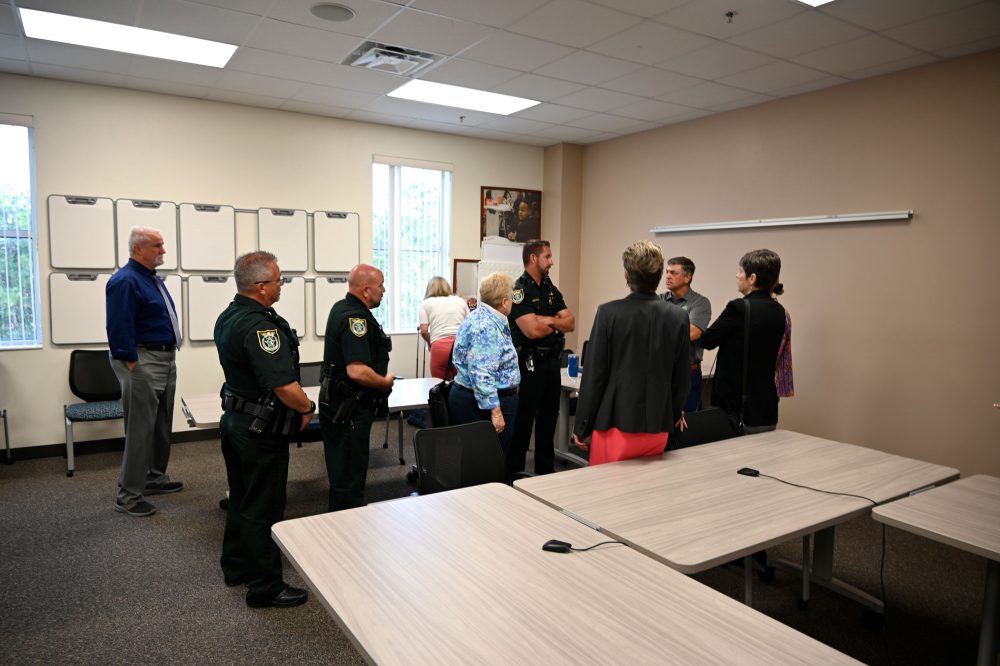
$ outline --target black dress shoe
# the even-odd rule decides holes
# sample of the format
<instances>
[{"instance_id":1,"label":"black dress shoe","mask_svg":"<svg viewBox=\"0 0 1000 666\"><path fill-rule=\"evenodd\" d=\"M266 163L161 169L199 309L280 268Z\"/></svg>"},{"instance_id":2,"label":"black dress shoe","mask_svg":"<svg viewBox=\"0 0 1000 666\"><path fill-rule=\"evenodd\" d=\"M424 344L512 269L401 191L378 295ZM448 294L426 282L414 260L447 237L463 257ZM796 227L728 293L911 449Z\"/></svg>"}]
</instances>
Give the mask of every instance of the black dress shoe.
<instances>
[{"instance_id":1,"label":"black dress shoe","mask_svg":"<svg viewBox=\"0 0 1000 666\"><path fill-rule=\"evenodd\" d=\"M306 602L308 598L308 593L306 590L285 585L287 586L278 594L268 600L262 601L255 601L247 600L247 605L254 608L262 608L269 607L286 608L298 606Z\"/></svg>"}]
</instances>

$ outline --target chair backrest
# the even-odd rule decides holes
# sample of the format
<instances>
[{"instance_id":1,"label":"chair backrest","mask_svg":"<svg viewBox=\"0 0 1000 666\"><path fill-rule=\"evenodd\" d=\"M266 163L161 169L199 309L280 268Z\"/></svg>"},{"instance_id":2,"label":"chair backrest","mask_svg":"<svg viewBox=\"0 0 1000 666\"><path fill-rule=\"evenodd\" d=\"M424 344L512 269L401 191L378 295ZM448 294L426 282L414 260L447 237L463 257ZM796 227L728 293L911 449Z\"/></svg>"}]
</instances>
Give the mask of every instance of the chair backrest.
<instances>
[{"instance_id":1,"label":"chair backrest","mask_svg":"<svg viewBox=\"0 0 1000 666\"><path fill-rule=\"evenodd\" d=\"M303 386L320 386L320 378L323 362L321 361L307 362L300 363L300 384Z\"/></svg>"},{"instance_id":2,"label":"chair backrest","mask_svg":"<svg viewBox=\"0 0 1000 666\"><path fill-rule=\"evenodd\" d=\"M688 425L684 432L676 432L671 435L668 442L667 450L673 450L718 441L735 437L740 435L734 429L738 417L732 417L726 411L716 407L711 407L700 411L685 413L685 419Z\"/></svg>"},{"instance_id":3,"label":"chair backrest","mask_svg":"<svg viewBox=\"0 0 1000 666\"><path fill-rule=\"evenodd\" d=\"M417 431L414 437L414 447L419 475L418 490L422 495L492 482L504 482L506 475L505 461L496 431L490 422L477 421L472 423L438 428L430 428Z\"/></svg>"},{"instance_id":4,"label":"chair backrest","mask_svg":"<svg viewBox=\"0 0 1000 666\"><path fill-rule=\"evenodd\" d=\"M69 381L70 389L74 395L87 402L114 400L121 399L121 387L110 363L109 352L105 350L72 350L70 358Z\"/></svg>"}]
</instances>

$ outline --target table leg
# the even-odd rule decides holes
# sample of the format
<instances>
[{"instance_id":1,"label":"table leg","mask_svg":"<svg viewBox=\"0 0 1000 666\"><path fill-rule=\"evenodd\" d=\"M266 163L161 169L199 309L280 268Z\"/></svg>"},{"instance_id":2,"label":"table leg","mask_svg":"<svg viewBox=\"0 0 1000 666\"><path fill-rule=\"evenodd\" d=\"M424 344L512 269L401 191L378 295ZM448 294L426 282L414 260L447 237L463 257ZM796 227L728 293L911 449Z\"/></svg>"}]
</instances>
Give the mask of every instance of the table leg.
<instances>
[{"instance_id":1,"label":"table leg","mask_svg":"<svg viewBox=\"0 0 1000 666\"><path fill-rule=\"evenodd\" d=\"M566 389L561 389L560 396L560 409L557 421L557 428L555 448L555 457L581 466L586 466L589 464L586 459L569 452L569 438L570 434L568 430L569 411L570 401L570 391Z\"/></svg>"},{"instance_id":2,"label":"table leg","mask_svg":"<svg viewBox=\"0 0 1000 666\"><path fill-rule=\"evenodd\" d=\"M802 594L799 606L804 610L808 605L810 594L810 582L811 566L802 566ZM812 559L811 546L811 534L803 535L802 563L810 563Z\"/></svg>"},{"instance_id":3,"label":"table leg","mask_svg":"<svg viewBox=\"0 0 1000 666\"><path fill-rule=\"evenodd\" d=\"M752 586L754 561L752 555L748 554L743 559L745 584L744 585L744 601L747 606L752 607Z\"/></svg>"},{"instance_id":4,"label":"table leg","mask_svg":"<svg viewBox=\"0 0 1000 666\"><path fill-rule=\"evenodd\" d=\"M995 666L997 653L1000 646L997 641L998 625L998 607L1000 607L1000 562L993 560L988 560L986 581L977 662L978 666Z\"/></svg>"},{"instance_id":5,"label":"table leg","mask_svg":"<svg viewBox=\"0 0 1000 666\"><path fill-rule=\"evenodd\" d=\"M398 453L400 465L404 465L405 462L403 450L404 444L404 420L403 411L398 411Z\"/></svg>"},{"instance_id":6,"label":"table leg","mask_svg":"<svg viewBox=\"0 0 1000 666\"><path fill-rule=\"evenodd\" d=\"M6 460L6 464L12 464L13 460L10 445L10 440L8 428L7 411L5 408L0 415L3 421L4 437L5 444Z\"/></svg>"}]
</instances>

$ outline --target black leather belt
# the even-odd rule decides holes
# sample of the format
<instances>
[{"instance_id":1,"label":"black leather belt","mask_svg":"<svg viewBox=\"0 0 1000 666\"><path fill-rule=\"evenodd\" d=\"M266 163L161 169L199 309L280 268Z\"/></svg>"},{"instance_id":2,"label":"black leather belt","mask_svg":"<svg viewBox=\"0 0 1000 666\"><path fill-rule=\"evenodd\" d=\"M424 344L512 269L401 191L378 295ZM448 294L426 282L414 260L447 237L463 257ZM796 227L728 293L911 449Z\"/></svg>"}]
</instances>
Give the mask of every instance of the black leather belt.
<instances>
[{"instance_id":1,"label":"black leather belt","mask_svg":"<svg viewBox=\"0 0 1000 666\"><path fill-rule=\"evenodd\" d=\"M138 347L152 351L167 352L171 352L175 350L176 346L172 344L148 344L143 343L137 344L137 348Z\"/></svg>"},{"instance_id":2,"label":"black leather belt","mask_svg":"<svg viewBox=\"0 0 1000 666\"><path fill-rule=\"evenodd\" d=\"M518 387L509 387L497 390L498 397L504 397L517 395L518 391ZM474 392L469 388L464 386L456 382L453 383L453 387L470 392Z\"/></svg>"}]
</instances>

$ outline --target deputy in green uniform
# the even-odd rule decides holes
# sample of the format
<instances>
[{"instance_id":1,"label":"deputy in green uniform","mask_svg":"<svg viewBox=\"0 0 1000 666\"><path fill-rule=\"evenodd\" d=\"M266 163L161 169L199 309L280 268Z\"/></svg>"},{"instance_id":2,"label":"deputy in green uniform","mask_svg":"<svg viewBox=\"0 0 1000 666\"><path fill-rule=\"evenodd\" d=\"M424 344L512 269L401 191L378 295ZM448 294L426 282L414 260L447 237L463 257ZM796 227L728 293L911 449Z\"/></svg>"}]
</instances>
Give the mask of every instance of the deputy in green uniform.
<instances>
[{"instance_id":1,"label":"deputy in green uniform","mask_svg":"<svg viewBox=\"0 0 1000 666\"><path fill-rule=\"evenodd\" d=\"M561 387L560 358L564 343L564 334L575 330L575 317L566 305L562 295L549 278L549 271L554 264L549 241L533 240L526 243L522 250L524 272L513 285L513 304L509 317L512 340L518 352L521 383L519 387L517 412L511 444L506 457L508 478L512 480L517 473L524 470L533 427L535 439L535 471L538 475L554 472L554 436L558 418Z\"/></svg>"},{"instance_id":2,"label":"deputy in green uniform","mask_svg":"<svg viewBox=\"0 0 1000 666\"><path fill-rule=\"evenodd\" d=\"M238 294L216 321L214 338L225 376L221 438L229 486L229 498L221 562L226 585L247 585L246 603L252 607L294 607L307 601L307 590L292 587L283 582L281 554L271 537L271 525L283 519L289 458L288 435L308 425L317 409L300 386L298 342L293 329L271 306L280 299L282 279L275 255L261 251L242 255L236 260L234 272Z\"/></svg>"},{"instance_id":3,"label":"deputy in green uniform","mask_svg":"<svg viewBox=\"0 0 1000 666\"><path fill-rule=\"evenodd\" d=\"M392 343L370 311L380 304L385 292L383 272L374 266L359 264L352 269L348 278L349 293L331 308L326 329L322 388L320 396L320 418L327 469L330 482L329 510L333 511L365 505L365 488L369 459L369 440L376 402L384 398L392 389L395 376L387 372Z\"/></svg>"}]
</instances>

